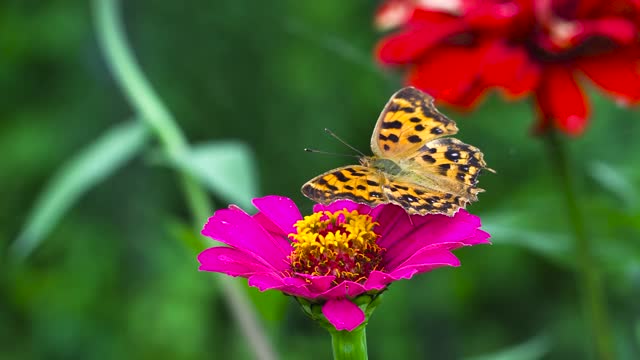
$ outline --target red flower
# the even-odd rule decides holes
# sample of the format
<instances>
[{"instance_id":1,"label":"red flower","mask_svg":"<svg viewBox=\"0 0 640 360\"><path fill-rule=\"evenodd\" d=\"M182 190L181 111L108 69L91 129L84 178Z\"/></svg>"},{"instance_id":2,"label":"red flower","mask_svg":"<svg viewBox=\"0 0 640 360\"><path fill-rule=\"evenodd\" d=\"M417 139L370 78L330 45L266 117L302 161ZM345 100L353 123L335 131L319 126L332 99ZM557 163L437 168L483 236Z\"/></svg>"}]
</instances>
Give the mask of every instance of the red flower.
<instances>
[{"instance_id":1,"label":"red flower","mask_svg":"<svg viewBox=\"0 0 640 360\"><path fill-rule=\"evenodd\" d=\"M589 113L588 100L581 86L582 79L587 78L599 88L622 104L631 104L640 102L640 0L463 0L451 1L429 0L387 0L376 14L376 25L381 28L403 27L400 31L384 39L378 44L377 57L383 64L402 66L409 68L407 82L428 92L438 99L464 109L471 109L490 88L498 89L508 100L534 95L540 117L539 128L543 130L554 126L570 134L579 134L584 130Z\"/></svg>"}]
</instances>

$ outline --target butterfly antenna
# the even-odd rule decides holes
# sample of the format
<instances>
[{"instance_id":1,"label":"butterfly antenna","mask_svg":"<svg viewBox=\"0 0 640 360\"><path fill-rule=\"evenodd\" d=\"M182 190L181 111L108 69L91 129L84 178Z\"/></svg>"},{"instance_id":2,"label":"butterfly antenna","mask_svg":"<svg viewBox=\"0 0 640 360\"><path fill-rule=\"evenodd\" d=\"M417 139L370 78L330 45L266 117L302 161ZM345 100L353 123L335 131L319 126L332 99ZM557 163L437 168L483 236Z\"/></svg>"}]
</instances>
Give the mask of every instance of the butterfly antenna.
<instances>
[{"instance_id":1,"label":"butterfly antenna","mask_svg":"<svg viewBox=\"0 0 640 360\"><path fill-rule=\"evenodd\" d=\"M343 140L330 130L331 129L325 128L324 130L331 136L346 146L358 153L360 156L365 157L366 157L366 155L354 147Z\"/></svg>"},{"instance_id":2,"label":"butterfly antenna","mask_svg":"<svg viewBox=\"0 0 640 360\"><path fill-rule=\"evenodd\" d=\"M413 228L414 225L412 220L412 216L408 213L406 213L408 217L410 223Z\"/></svg>"},{"instance_id":3,"label":"butterfly antenna","mask_svg":"<svg viewBox=\"0 0 640 360\"><path fill-rule=\"evenodd\" d=\"M304 151L312 153L317 153L321 154L339 156L350 157L359 158L359 156L357 155L348 154L344 154L329 152L318 150L317 149L305 148Z\"/></svg>"}]
</instances>

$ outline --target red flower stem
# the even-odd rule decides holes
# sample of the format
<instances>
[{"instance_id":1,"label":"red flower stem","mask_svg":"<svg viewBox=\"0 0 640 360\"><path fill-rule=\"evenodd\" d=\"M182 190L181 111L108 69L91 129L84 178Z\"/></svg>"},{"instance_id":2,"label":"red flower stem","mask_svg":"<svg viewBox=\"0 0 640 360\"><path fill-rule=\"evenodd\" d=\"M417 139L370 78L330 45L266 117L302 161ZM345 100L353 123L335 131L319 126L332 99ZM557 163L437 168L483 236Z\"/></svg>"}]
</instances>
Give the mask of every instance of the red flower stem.
<instances>
[{"instance_id":1,"label":"red flower stem","mask_svg":"<svg viewBox=\"0 0 640 360\"><path fill-rule=\"evenodd\" d=\"M177 122L164 104L140 69L126 40L119 12L117 0L93 0L93 6L95 14L97 35L105 60L118 84L135 110L139 113L141 118L158 139L168 157L176 157L189 149L189 145ZM268 340L254 308L246 293L237 281L225 276L215 276L216 280L234 317L248 342L248 348L252 350L256 359L265 360L275 359L276 355ZM196 227L198 231L213 209L206 192L202 186L187 173L179 172L178 175L182 189ZM200 237L204 247L211 246L204 237Z\"/></svg>"},{"instance_id":2,"label":"red flower stem","mask_svg":"<svg viewBox=\"0 0 640 360\"><path fill-rule=\"evenodd\" d=\"M366 337L366 326L362 325L350 332L348 331L339 331L334 328L328 332L330 332L332 339L333 356L334 360L364 360L368 359Z\"/></svg>"},{"instance_id":3,"label":"red flower stem","mask_svg":"<svg viewBox=\"0 0 640 360\"><path fill-rule=\"evenodd\" d=\"M598 359L605 360L615 360L610 324L606 304L606 299L602 284L597 262L594 258L593 253L586 230L584 217L580 207L578 196L576 192L566 149L559 134L550 129L547 133L547 139L551 160L555 168L556 175L561 184L565 199L568 215L575 239L575 249L577 256L584 315L588 318Z\"/></svg>"}]
</instances>

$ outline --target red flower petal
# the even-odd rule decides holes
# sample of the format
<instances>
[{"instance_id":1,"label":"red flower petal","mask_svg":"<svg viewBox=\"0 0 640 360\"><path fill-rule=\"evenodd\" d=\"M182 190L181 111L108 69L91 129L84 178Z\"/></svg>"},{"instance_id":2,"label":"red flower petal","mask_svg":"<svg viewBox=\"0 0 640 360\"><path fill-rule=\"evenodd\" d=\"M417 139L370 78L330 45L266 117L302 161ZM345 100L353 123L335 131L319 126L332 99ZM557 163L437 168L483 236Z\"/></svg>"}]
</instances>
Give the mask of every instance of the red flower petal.
<instances>
[{"instance_id":1,"label":"red flower petal","mask_svg":"<svg viewBox=\"0 0 640 360\"><path fill-rule=\"evenodd\" d=\"M637 16L640 11L640 0L616 0L612 1L594 0L581 0L579 1L575 1L576 10L574 14L576 18L593 18L612 15L617 16L623 16L631 19L634 12Z\"/></svg>"},{"instance_id":2,"label":"red flower petal","mask_svg":"<svg viewBox=\"0 0 640 360\"><path fill-rule=\"evenodd\" d=\"M408 24L427 24L431 26L436 26L442 23L445 23L453 19L458 18L458 13L462 10L458 8L458 4L452 2L449 4L451 8L447 8L446 3L442 8L432 7L427 8L426 4L424 8L416 7L408 20Z\"/></svg>"},{"instance_id":3,"label":"red flower petal","mask_svg":"<svg viewBox=\"0 0 640 360\"><path fill-rule=\"evenodd\" d=\"M576 9L575 10L575 16L579 18L587 17L597 11L602 11L602 6L604 2L601 0L582 0L575 2Z\"/></svg>"},{"instance_id":4,"label":"red flower petal","mask_svg":"<svg viewBox=\"0 0 640 360\"><path fill-rule=\"evenodd\" d=\"M422 9L421 4L410 0L388 0L381 5L376 12L374 19L375 24L378 29L383 30L392 29L408 23L413 24L427 22L439 22L448 20L452 18L451 12L457 9L438 8L428 7L425 3ZM445 10L451 10L446 13Z\"/></svg>"},{"instance_id":5,"label":"red flower petal","mask_svg":"<svg viewBox=\"0 0 640 360\"><path fill-rule=\"evenodd\" d=\"M429 56L424 58L422 62L418 63L408 77L408 83L426 91L439 100L465 108L472 108L486 90L486 86L481 81L481 66L486 48L485 46L468 47L450 46L441 46L437 50L429 52Z\"/></svg>"},{"instance_id":6,"label":"red flower petal","mask_svg":"<svg viewBox=\"0 0 640 360\"><path fill-rule=\"evenodd\" d=\"M536 93L536 99L543 118L543 123L549 123L549 119L560 129L565 132L572 135L579 135L584 129L586 125L588 113L588 109L587 100L578 84L574 78L571 69L560 65L553 65L545 68L541 83Z\"/></svg>"},{"instance_id":7,"label":"red flower petal","mask_svg":"<svg viewBox=\"0 0 640 360\"><path fill-rule=\"evenodd\" d=\"M472 84L471 88L467 91L460 97L453 102L449 103L461 111L468 111L476 107L483 97L483 95L488 91L488 86L480 81L477 81Z\"/></svg>"},{"instance_id":8,"label":"red flower petal","mask_svg":"<svg viewBox=\"0 0 640 360\"><path fill-rule=\"evenodd\" d=\"M505 90L506 94L510 97L517 97L525 95L534 90L537 86L540 78L541 70L538 64L530 60L526 50L522 47L508 45L501 41L496 41L487 51L483 65L483 78L485 83L489 86L497 86Z\"/></svg>"},{"instance_id":9,"label":"red flower petal","mask_svg":"<svg viewBox=\"0 0 640 360\"><path fill-rule=\"evenodd\" d=\"M467 22L475 28L487 29L496 31L505 30L511 27L515 18L519 15L520 9L518 5L513 2L498 3L490 2L475 2L472 4L468 4L465 8L465 12L464 17Z\"/></svg>"},{"instance_id":10,"label":"red flower petal","mask_svg":"<svg viewBox=\"0 0 640 360\"><path fill-rule=\"evenodd\" d=\"M456 20L452 20L445 23L441 23L436 26L431 26L427 23L411 26L404 31L385 38L378 44L376 52L378 58L382 63L391 64L404 64L417 61L427 51L440 43L445 39L464 30L466 26L462 21Z\"/></svg>"},{"instance_id":11,"label":"red flower petal","mask_svg":"<svg viewBox=\"0 0 640 360\"><path fill-rule=\"evenodd\" d=\"M580 21L576 23L577 29L576 33L568 40L573 45L577 45L589 38L596 36L607 38L619 44L626 45L636 41L638 32L637 26L627 19L611 17L592 20Z\"/></svg>"},{"instance_id":12,"label":"red flower petal","mask_svg":"<svg viewBox=\"0 0 640 360\"><path fill-rule=\"evenodd\" d=\"M632 103L640 101L640 51L610 54L604 56L594 57L581 59L577 64L578 68L584 72L593 82L605 91L618 99L626 103Z\"/></svg>"},{"instance_id":13,"label":"red flower petal","mask_svg":"<svg viewBox=\"0 0 640 360\"><path fill-rule=\"evenodd\" d=\"M375 27L381 30L391 29L401 25L404 25L410 17L413 10L413 5L404 0L390 0L381 5L376 12L374 19Z\"/></svg>"}]
</instances>

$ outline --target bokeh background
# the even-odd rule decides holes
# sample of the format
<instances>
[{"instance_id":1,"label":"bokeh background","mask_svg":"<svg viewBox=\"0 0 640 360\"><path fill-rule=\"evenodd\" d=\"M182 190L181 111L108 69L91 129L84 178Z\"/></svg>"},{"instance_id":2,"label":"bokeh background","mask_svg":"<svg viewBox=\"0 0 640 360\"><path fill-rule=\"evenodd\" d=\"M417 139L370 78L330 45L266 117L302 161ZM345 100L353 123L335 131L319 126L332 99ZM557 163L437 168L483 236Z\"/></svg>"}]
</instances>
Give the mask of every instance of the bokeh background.
<instances>
[{"instance_id":1,"label":"bokeh background","mask_svg":"<svg viewBox=\"0 0 640 360\"><path fill-rule=\"evenodd\" d=\"M44 188L61 168L113 127L130 122L134 111L114 81L98 45L90 2L4 0L0 7L0 245L3 250L0 272L0 359L252 359L252 354L211 274L197 272L198 263L189 241L189 214L172 166L163 160L153 137L128 161L79 198L22 262L8 248L24 231ZM143 1L126 2L122 8L128 39L145 73L192 144L236 141L243 155L245 174L236 181L254 195L279 194L293 198L305 212L313 205L298 192L307 179L353 159L302 152L306 146L344 154L351 151L322 132L326 126L366 154L375 120L389 96L403 85L400 74L381 69L373 59L373 48L380 35L372 25L375 1ZM481 177L481 187L487 190L469 210L483 218L483 228L493 235L493 245L457 250L463 266L455 269L445 268L392 285L367 327L370 359L584 359L590 340L581 309L572 240L562 194L554 174L547 143L531 133L534 117L530 102L507 103L492 95L472 114L442 107L442 111L459 122L459 138L482 149L488 164L498 172ZM572 172L605 284L619 358L640 359L640 141L640 114L592 91L593 115L585 135L567 140ZM247 289L275 349L281 359L330 359L330 338L324 330L304 317L291 297ZM206 157L199 163L214 173L237 174ZM227 206L230 196L210 194L217 208ZM100 157L93 165L100 169Z\"/></svg>"}]
</instances>

